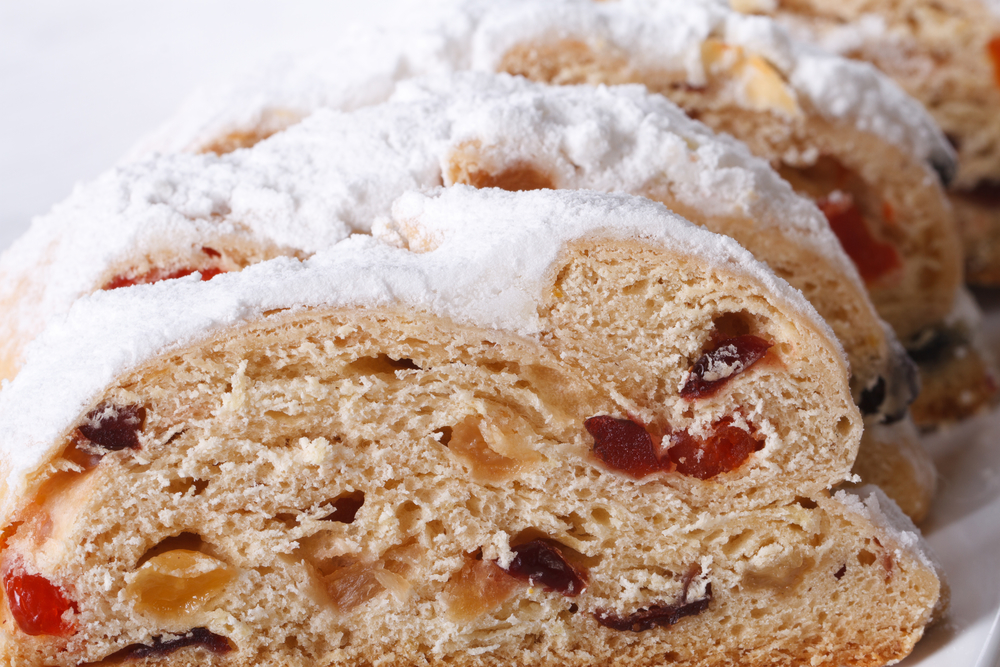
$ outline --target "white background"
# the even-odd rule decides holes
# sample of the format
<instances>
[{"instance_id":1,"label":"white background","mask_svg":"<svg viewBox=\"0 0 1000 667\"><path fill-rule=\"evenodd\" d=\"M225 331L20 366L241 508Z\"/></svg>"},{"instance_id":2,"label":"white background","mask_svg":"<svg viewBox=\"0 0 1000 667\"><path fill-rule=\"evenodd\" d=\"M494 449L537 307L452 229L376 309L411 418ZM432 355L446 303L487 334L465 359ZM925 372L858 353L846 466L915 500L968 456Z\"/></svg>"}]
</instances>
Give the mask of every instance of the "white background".
<instances>
[{"instance_id":1,"label":"white background","mask_svg":"<svg viewBox=\"0 0 1000 667\"><path fill-rule=\"evenodd\" d=\"M167 119L194 89L230 81L254 66L281 53L295 53L321 47L347 33L355 23L392 20L391 0L283 0L279 3L260 0L173 0L155 3L132 0L35 0L20 2L0 1L0 249L6 248L34 217L68 196L74 183L91 179L114 164L133 143Z\"/></svg>"},{"instance_id":2,"label":"white background","mask_svg":"<svg viewBox=\"0 0 1000 667\"><path fill-rule=\"evenodd\" d=\"M133 0L43 1L0 3L0 249L7 247L33 217L67 196L75 182L90 180L113 164L131 145L168 118L186 96L199 87L226 82L279 53L292 53L325 46L346 33L354 22L392 21L391 0L306 2L297 0L270 3L259 0L175 0L153 4ZM1000 442L1000 414L993 414L928 440L941 469L941 495L926 528L929 539L946 566L954 593L950 620L930 633L904 665L927 667L992 667L997 664L997 611L1000 598ZM1000 341L1000 299L980 294L997 302L987 308L994 349Z\"/></svg>"}]
</instances>

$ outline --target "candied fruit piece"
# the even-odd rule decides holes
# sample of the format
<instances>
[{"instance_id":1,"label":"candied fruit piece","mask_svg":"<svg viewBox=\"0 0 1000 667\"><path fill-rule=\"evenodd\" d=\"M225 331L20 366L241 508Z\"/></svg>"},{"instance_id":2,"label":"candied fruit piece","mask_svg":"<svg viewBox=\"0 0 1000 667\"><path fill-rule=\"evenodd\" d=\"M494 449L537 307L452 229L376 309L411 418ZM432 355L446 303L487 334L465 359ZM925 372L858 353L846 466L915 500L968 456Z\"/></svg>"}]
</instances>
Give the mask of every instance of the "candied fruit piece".
<instances>
[{"instance_id":1,"label":"candied fruit piece","mask_svg":"<svg viewBox=\"0 0 1000 667\"><path fill-rule=\"evenodd\" d=\"M65 614L70 610L77 610L75 603L68 599L61 588L39 575L8 572L3 579L9 608L14 619L21 631L29 635L71 636L76 630L72 622L65 619Z\"/></svg>"},{"instance_id":2,"label":"candied fruit piece","mask_svg":"<svg viewBox=\"0 0 1000 667\"><path fill-rule=\"evenodd\" d=\"M997 35L990 40L987 45L987 50L993 64L995 81L997 87L1000 87L1000 35Z\"/></svg>"},{"instance_id":3,"label":"candied fruit piece","mask_svg":"<svg viewBox=\"0 0 1000 667\"><path fill-rule=\"evenodd\" d=\"M160 637L154 637L152 645L140 644L133 644L108 657L113 660L149 658L162 657L183 648L191 646L200 646L216 654L226 654L234 649L226 638L211 632L205 628L201 627L193 629L184 635L175 639L165 641Z\"/></svg>"},{"instance_id":4,"label":"candied fruit piece","mask_svg":"<svg viewBox=\"0 0 1000 667\"><path fill-rule=\"evenodd\" d=\"M761 338L749 334L722 340L711 350L700 357L694 364L680 393L681 397L690 400L709 397L715 394L730 380L748 369L765 356L772 344Z\"/></svg>"},{"instance_id":5,"label":"candied fruit piece","mask_svg":"<svg viewBox=\"0 0 1000 667\"><path fill-rule=\"evenodd\" d=\"M606 416L596 416L586 420L584 425L594 439L593 452L608 467L625 473L635 478L640 479L661 469L652 438L643 426L633 421Z\"/></svg>"},{"instance_id":6,"label":"candied fruit piece","mask_svg":"<svg viewBox=\"0 0 1000 667\"><path fill-rule=\"evenodd\" d=\"M512 597L516 592L524 587L524 583L501 568L493 561L477 560L470 558L456 576L452 577L445 588L444 597L448 617L454 622L467 622L494 610Z\"/></svg>"},{"instance_id":7,"label":"candied fruit piece","mask_svg":"<svg viewBox=\"0 0 1000 667\"><path fill-rule=\"evenodd\" d=\"M207 281L226 271L219 267L192 268L188 267L171 271L155 268L145 273L135 276L119 275L114 277L103 286L102 290L110 290L142 284L151 284L166 280L176 279L188 276L196 272L200 272L202 281Z\"/></svg>"},{"instance_id":8,"label":"candied fruit piece","mask_svg":"<svg viewBox=\"0 0 1000 667\"><path fill-rule=\"evenodd\" d=\"M447 446L468 469L471 477L477 482L488 483L497 483L509 480L519 472L539 458L536 452L523 446L512 445L503 427L504 422L493 428L487 421L476 416L470 416L453 427Z\"/></svg>"},{"instance_id":9,"label":"candied fruit piece","mask_svg":"<svg viewBox=\"0 0 1000 667\"><path fill-rule=\"evenodd\" d=\"M197 551L185 549L174 549L153 557L136 572L135 577L125 590L126 595L133 599L137 611L164 618L169 618L200 611L220 595L225 587L235 576L235 570L222 561Z\"/></svg>"},{"instance_id":10,"label":"candied fruit piece","mask_svg":"<svg viewBox=\"0 0 1000 667\"><path fill-rule=\"evenodd\" d=\"M116 451L127 449L138 449L140 445L138 435L142 431L146 416L145 408L137 405L115 406L102 402L86 416L86 423L79 427L78 431L92 443L105 450Z\"/></svg>"},{"instance_id":11,"label":"candied fruit piece","mask_svg":"<svg viewBox=\"0 0 1000 667\"><path fill-rule=\"evenodd\" d=\"M672 604L656 604L623 617L613 613L600 610L594 613L594 617L600 625L619 631L641 632L658 627L665 627L674 625L684 617L697 615L707 609L712 598L710 582L706 588L706 597L690 602L684 602Z\"/></svg>"},{"instance_id":12,"label":"candied fruit piece","mask_svg":"<svg viewBox=\"0 0 1000 667\"><path fill-rule=\"evenodd\" d=\"M672 432L669 437L670 444L667 455L677 472L704 480L711 478L721 473L733 471L744 463L752 453L762 448L764 444L756 438L753 433L734 425L732 419L727 417L714 424L710 435L706 439L693 436L686 431Z\"/></svg>"},{"instance_id":13,"label":"candied fruit piece","mask_svg":"<svg viewBox=\"0 0 1000 667\"><path fill-rule=\"evenodd\" d=\"M532 585L539 584L547 590L558 592L568 597L574 597L580 594L586 587L587 574L569 563L558 548L548 541L539 539L511 548L515 555L507 570L512 576L528 580Z\"/></svg>"},{"instance_id":14,"label":"candied fruit piece","mask_svg":"<svg viewBox=\"0 0 1000 667\"><path fill-rule=\"evenodd\" d=\"M634 421L603 416L586 419L585 426L594 438L594 452L603 463L610 468L640 479L656 472L675 472L705 480L724 472L731 472L743 464L753 452L761 450L764 444L754 433L752 426L749 431L735 426L733 418L727 417L714 423L708 437L695 437L684 431L665 430L666 451L658 454L654 438L644 426Z\"/></svg>"},{"instance_id":15,"label":"candied fruit piece","mask_svg":"<svg viewBox=\"0 0 1000 667\"><path fill-rule=\"evenodd\" d=\"M871 283L901 268L902 262L899 253L892 244L877 239L872 233L861 211L850 195L837 192L833 195L817 200L817 204L828 220L833 231L840 241L844 250L855 264L861 276L866 283Z\"/></svg>"},{"instance_id":16,"label":"candied fruit piece","mask_svg":"<svg viewBox=\"0 0 1000 667\"><path fill-rule=\"evenodd\" d=\"M365 563L356 563L338 569L325 578L327 591L335 607L342 612L348 612L372 599L386 589L376 575L377 565Z\"/></svg>"}]
</instances>

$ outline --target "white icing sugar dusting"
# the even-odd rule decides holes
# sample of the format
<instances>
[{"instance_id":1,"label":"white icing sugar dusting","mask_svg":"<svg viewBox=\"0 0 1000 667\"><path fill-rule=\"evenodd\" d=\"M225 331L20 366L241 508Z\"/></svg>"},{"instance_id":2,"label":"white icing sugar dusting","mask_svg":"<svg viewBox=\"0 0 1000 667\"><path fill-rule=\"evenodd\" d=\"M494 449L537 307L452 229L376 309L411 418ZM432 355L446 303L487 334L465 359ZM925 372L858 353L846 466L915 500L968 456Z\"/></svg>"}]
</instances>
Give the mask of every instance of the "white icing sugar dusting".
<instances>
[{"instance_id":1,"label":"white icing sugar dusting","mask_svg":"<svg viewBox=\"0 0 1000 667\"><path fill-rule=\"evenodd\" d=\"M860 50L868 44L891 40L884 17L874 14L862 14L850 23L839 23L817 30L814 22L810 19L792 14L780 14L774 18L789 29L792 35L800 41L814 43L824 50L841 55L847 55ZM771 12L778 11L776 6Z\"/></svg>"},{"instance_id":2,"label":"white icing sugar dusting","mask_svg":"<svg viewBox=\"0 0 1000 667\"><path fill-rule=\"evenodd\" d=\"M547 87L514 76L468 73L413 80L401 86L391 102L348 113L322 109L301 123L251 148L223 156L176 154L123 166L78 190L50 214L39 219L0 261L0 299L19 305L4 326L20 330L16 336L29 339L83 295L97 289L115 273L127 271L138 258L228 243L219 239L308 255L330 247L354 232L369 232L372 219L388 215L392 201L407 190L425 190L446 183L443 168L455 150L473 141L492 162L509 165L536 164L552 176L555 187L643 193L650 184L667 184L673 197L705 215L744 218L748 224L778 228L792 243L828 259L862 292L860 279L817 207L797 194L763 161L750 155L743 145L688 118L671 103L638 87ZM44 273L31 294L21 291L21 281L29 281Z\"/></svg>"},{"instance_id":3,"label":"white icing sugar dusting","mask_svg":"<svg viewBox=\"0 0 1000 667\"><path fill-rule=\"evenodd\" d=\"M944 581L944 570L920 531L892 499L887 496L879 487L872 485L863 485L854 489L837 491L833 498L855 513L860 515L876 526L884 535L883 544L888 548L894 548L905 552L918 559L926 566L931 569Z\"/></svg>"},{"instance_id":4,"label":"white icing sugar dusting","mask_svg":"<svg viewBox=\"0 0 1000 667\"><path fill-rule=\"evenodd\" d=\"M64 319L54 324L30 346L28 362L20 374L0 393L0 445L9 473L2 514L9 515L14 497L25 490L28 475L54 455L53 446L98 401L100 392L124 373L155 356L218 335L234 327L266 317L268 311L312 307L405 307L476 325L530 336L538 331L537 302L550 279L549 270L565 243L578 238L639 238L673 252L697 256L701 263L758 284L771 294L777 308L806 317L833 341L833 335L805 299L730 239L706 231L674 215L663 206L639 197L568 191L507 192L458 186L426 194L407 192L394 204L386 229L418 226L438 241L436 249L420 254L389 245L372 236L355 235L304 262L283 257L202 283L194 277L93 294L77 301Z\"/></svg>"},{"instance_id":5,"label":"white icing sugar dusting","mask_svg":"<svg viewBox=\"0 0 1000 667\"><path fill-rule=\"evenodd\" d=\"M640 67L684 71L693 85L704 79L700 46L710 36L761 55L777 68L799 96L809 101L820 114L881 137L919 159L948 163L954 161L953 151L939 128L921 104L908 96L896 83L867 64L843 58L793 39L788 30L770 18L738 14L720 0L623 0L599 3L588 0L563 0L540 4L524 0L507 3L484 15L474 41L473 67L495 68L505 53L516 44L557 39L577 39L586 43L605 44L627 55L630 62Z\"/></svg>"},{"instance_id":6,"label":"white icing sugar dusting","mask_svg":"<svg viewBox=\"0 0 1000 667\"><path fill-rule=\"evenodd\" d=\"M740 359L738 350L735 345L729 345L718 348L716 351L717 356L710 358L705 370L702 375L702 379L707 382L713 382L727 378L735 374L741 373L745 368L745 363Z\"/></svg>"},{"instance_id":7,"label":"white icing sugar dusting","mask_svg":"<svg viewBox=\"0 0 1000 667\"><path fill-rule=\"evenodd\" d=\"M290 118L303 117L323 106L348 109L383 99L399 81L414 75L462 69L495 70L504 54L518 44L569 38L612 47L637 68L685 73L689 83L696 86L706 80L701 45L710 36L761 55L774 65L797 94L821 115L878 135L920 159L947 166L954 162L954 152L928 113L892 81L865 64L819 50L793 38L786 28L769 18L743 15L731 10L723 0L619 0L613 3L584 0L438 0L420 4L424 12L406 29L378 36L377 43L386 47L374 58L360 58L356 52L370 53L371 49L344 46L332 53L280 64L227 90L200 97L169 124L131 153L132 158L156 150L189 150L235 128L255 126L255 121L279 109Z\"/></svg>"}]
</instances>

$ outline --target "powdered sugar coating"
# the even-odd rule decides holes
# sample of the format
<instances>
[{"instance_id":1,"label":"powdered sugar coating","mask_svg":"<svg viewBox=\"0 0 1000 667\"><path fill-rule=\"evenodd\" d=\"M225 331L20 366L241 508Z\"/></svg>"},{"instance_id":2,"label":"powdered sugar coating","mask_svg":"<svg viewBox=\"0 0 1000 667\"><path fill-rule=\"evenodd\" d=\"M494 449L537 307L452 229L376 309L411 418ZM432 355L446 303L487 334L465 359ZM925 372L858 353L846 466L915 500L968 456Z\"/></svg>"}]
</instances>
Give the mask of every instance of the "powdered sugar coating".
<instances>
[{"instance_id":1,"label":"powdered sugar coating","mask_svg":"<svg viewBox=\"0 0 1000 667\"><path fill-rule=\"evenodd\" d=\"M630 196L562 191L514 193L457 186L431 194L406 193L393 205L392 220L417 226L436 239L437 247L431 252L413 253L368 236L353 236L304 262L282 257L201 283L194 277L90 295L76 302L65 319L52 326L32 344L25 369L0 393L0 446L9 477L0 513L6 519L14 509L12 500L27 487L29 475L57 453L50 448L93 406L104 387L151 357L203 340L275 310L342 306L411 308L463 322L529 336L538 331L537 304L550 278L550 267L568 241L595 236L642 239L673 252L700 257L699 261L759 284L775 295L777 308L804 316L833 342L834 336L804 298L732 240L704 231L649 200Z\"/></svg>"},{"instance_id":2,"label":"powdered sugar coating","mask_svg":"<svg viewBox=\"0 0 1000 667\"><path fill-rule=\"evenodd\" d=\"M454 150L474 140L511 164L529 160L552 172L557 187L641 193L648 183L667 181L675 199L704 214L745 218L749 224L774 228L801 248L827 258L862 293L861 281L817 207L795 193L763 160L753 157L741 143L715 134L686 116L670 102L639 87L549 87L505 75L468 73L409 81L401 86L391 102L347 114L326 109L251 149L222 156L177 154L121 167L76 190L71 199L37 221L0 261L0 295L43 269L46 277L37 297L19 299L20 311L4 326L20 328L20 337L30 338L77 299L94 290L138 256L195 249L224 234L289 253L311 254L330 247L354 232L369 232L372 219L387 215L391 204L403 191L435 188L443 183L442 168Z\"/></svg>"},{"instance_id":3,"label":"powdered sugar coating","mask_svg":"<svg viewBox=\"0 0 1000 667\"><path fill-rule=\"evenodd\" d=\"M641 69L682 71L694 86L706 79L700 46L709 36L762 55L778 70L799 98L824 117L876 134L920 160L929 161L945 171L954 171L954 152L928 112L886 76L867 64L843 58L794 39L785 28L769 18L743 15L731 10L724 0L619 0L611 3L588 0L441 0L421 4L423 15L410 29L378 40L385 45L376 58L362 60L343 47L332 54L283 64L192 107L130 154L136 156L154 150L191 150L204 145L207 139L243 126L249 118L277 110L303 117L321 106L352 108L386 95L395 83L415 74L470 68L495 72L501 59L514 45L542 40L569 39L609 46L627 55L631 64Z\"/></svg>"},{"instance_id":4,"label":"powdered sugar coating","mask_svg":"<svg viewBox=\"0 0 1000 667\"><path fill-rule=\"evenodd\" d=\"M863 485L853 489L836 491L834 498L850 510L866 519L882 532L883 544L888 548L903 551L918 559L926 566L937 574L939 579L944 580L944 569L920 531L892 499L887 496L879 487L872 485Z\"/></svg>"},{"instance_id":5,"label":"powdered sugar coating","mask_svg":"<svg viewBox=\"0 0 1000 667\"><path fill-rule=\"evenodd\" d=\"M701 46L709 36L762 55L780 72L797 94L825 117L874 133L919 159L940 163L954 163L954 153L944 136L924 107L905 93L897 84L868 64L842 58L794 40L785 28L769 18L737 14L720 0L623 0L603 3L584 0L567 0L545 3L523 1L485 13L473 42L473 68L494 69L508 49L519 43L556 38L606 44L627 54L631 62L641 68L683 69L692 84L704 80Z\"/></svg>"}]
</instances>

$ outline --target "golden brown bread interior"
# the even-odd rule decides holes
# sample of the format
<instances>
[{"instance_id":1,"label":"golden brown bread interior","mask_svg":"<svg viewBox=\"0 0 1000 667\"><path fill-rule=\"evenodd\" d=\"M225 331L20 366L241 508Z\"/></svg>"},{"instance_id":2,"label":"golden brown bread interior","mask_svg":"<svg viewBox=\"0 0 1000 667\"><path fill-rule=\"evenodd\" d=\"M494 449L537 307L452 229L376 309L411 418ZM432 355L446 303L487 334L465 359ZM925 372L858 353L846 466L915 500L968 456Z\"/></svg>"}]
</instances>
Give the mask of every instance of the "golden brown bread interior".
<instances>
[{"instance_id":1,"label":"golden brown bread interior","mask_svg":"<svg viewBox=\"0 0 1000 667\"><path fill-rule=\"evenodd\" d=\"M537 297L538 332L527 334L460 322L404 304L273 310L147 360L95 395L18 496L3 506L20 508L5 521L3 655L15 665L67 665L101 661L173 665L562 664L661 664L665 654L680 664L881 664L903 657L921 635L939 596L938 578L912 545L913 534L890 529L875 506L825 490L848 473L861 431L839 348L826 328L774 280L704 255L670 251L651 238L622 239L619 232L570 242L548 270ZM95 301L110 309L148 295L187 294L177 312L261 278L274 262L208 282L130 288ZM60 592L66 609L53 634L27 635L11 594L28 584ZM413 240L409 251L377 249L377 255L430 264L451 246L438 233L415 234L423 222L403 215L396 231ZM455 188L441 198L483 198L513 208L520 199L574 201L569 193L509 194ZM749 335L772 345L756 363L723 363L715 351ZM662 468L644 476L614 452L660 442ZM742 442L754 448L713 475L705 467ZM4 398L7 409L37 373L30 362ZM683 394L692 378L723 383L699 397ZM364 270L330 261L328 281ZM390 283L398 262L378 268Z\"/></svg>"}]
</instances>

